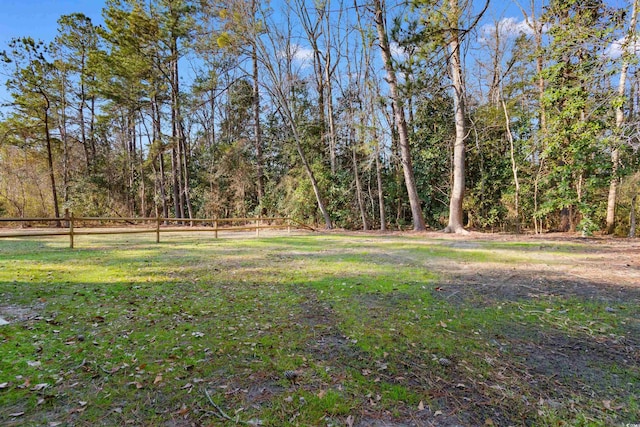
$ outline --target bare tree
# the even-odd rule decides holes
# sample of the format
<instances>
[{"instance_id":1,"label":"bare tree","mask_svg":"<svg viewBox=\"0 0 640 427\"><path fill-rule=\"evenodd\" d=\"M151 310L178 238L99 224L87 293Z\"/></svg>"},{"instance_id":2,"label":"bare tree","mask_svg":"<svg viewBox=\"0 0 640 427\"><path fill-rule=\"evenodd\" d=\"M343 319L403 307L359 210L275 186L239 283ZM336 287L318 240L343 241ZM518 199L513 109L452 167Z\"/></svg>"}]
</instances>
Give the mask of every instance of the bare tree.
<instances>
[{"instance_id":1,"label":"bare tree","mask_svg":"<svg viewBox=\"0 0 640 427\"><path fill-rule=\"evenodd\" d=\"M606 233L612 234L615 227L615 211L619 181L618 172L620 157L620 151L618 146L614 146L611 152L612 169L608 195L606 222ZM638 7L638 0L634 0L633 3L631 16L628 30L623 47L626 50L631 44L635 44ZM627 75L631 59L628 52L623 52L622 58L622 65L620 73L617 94L620 99L623 99L626 88ZM616 127L617 131L621 131L625 120L625 115L622 102L619 102L615 109Z\"/></svg>"},{"instance_id":2,"label":"bare tree","mask_svg":"<svg viewBox=\"0 0 640 427\"><path fill-rule=\"evenodd\" d=\"M404 109L399 94L396 73L393 65L391 51L385 23L386 20L384 8L384 0L373 0L374 12L374 21L376 25L382 59L385 65L391 100L394 106L394 117L398 132L401 160L406 188L407 190L412 213L413 227L414 231L425 231L426 227L423 216L415 181L410 150L407 124L404 113Z\"/></svg>"}]
</instances>

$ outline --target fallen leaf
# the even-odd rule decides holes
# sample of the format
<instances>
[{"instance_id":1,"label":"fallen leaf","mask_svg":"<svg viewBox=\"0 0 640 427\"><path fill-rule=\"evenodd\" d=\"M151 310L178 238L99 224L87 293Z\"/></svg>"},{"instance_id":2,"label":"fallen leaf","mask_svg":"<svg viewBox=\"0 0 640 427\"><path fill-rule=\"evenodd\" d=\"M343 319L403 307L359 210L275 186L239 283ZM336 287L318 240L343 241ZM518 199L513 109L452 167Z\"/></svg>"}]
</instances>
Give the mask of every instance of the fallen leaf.
<instances>
[{"instance_id":1,"label":"fallen leaf","mask_svg":"<svg viewBox=\"0 0 640 427\"><path fill-rule=\"evenodd\" d=\"M424 405L423 401L420 401L418 406L418 410L421 411L425 410L424 409Z\"/></svg>"},{"instance_id":2,"label":"fallen leaf","mask_svg":"<svg viewBox=\"0 0 640 427\"><path fill-rule=\"evenodd\" d=\"M611 406L611 401L609 400L603 400L602 402L604 407L608 410L613 410Z\"/></svg>"},{"instance_id":3,"label":"fallen leaf","mask_svg":"<svg viewBox=\"0 0 640 427\"><path fill-rule=\"evenodd\" d=\"M444 321L440 321L440 326L444 328L448 327L447 326L447 325Z\"/></svg>"},{"instance_id":4,"label":"fallen leaf","mask_svg":"<svg viewBox=\"0 0 640 427\"><path fill-rule=\"evenodd\" d=\"M155 385L159 383L163 380L162 374L158 374L155 378L155 379L153 384Z\"/></svg>"},{"instance_id":5,"label":"fallen leaf","mask_svg":"<svg viewBox=\"0 0 640 427\"><path fill-rule=\"evenodd\" d=\"M5 383L0 383L0 389L2 389L7 388L9 384L8 382L3 382Z\"/></svg>"},{"instance_id":6,"label":"fallen leaf","mask_svg":"<svg viewBox=\"0 0 640 427\"><path fill-rule=\"evenodd\" d=\"M12 417L19 417L25 414L25 412L16 412L14 413L10 413L9 416Z\"/></svg>"},{"instance_id":7,"label":"fallen leaf","mask_svg":"<svg viewBox=\"0 0 640 427\"><path fill-rule=\"evenodd\" d=\"M349 415L346 420L346 423L347 427L353 427L355 419L354 419L353 415Z\"/></svg>"},{"instance_id":8,"label":"fallen leaf","mask_svg":"<svg viewBox=\"0 0 640 427\"><path fill-rule=\"evenodd\" d=\"M327 391L325 390L320 390L317 395L317 397L321 399L326 395Z\"/></svg>"},{"instance_id":9,"label":"fallen leaf","mask_svg":"<svg viewBox=\"0 0 640 427\"><path fill-rule=\"evenodd\" d=\"M85 406L89 403L88 402L84 401L79 401L80 406Z\"/></svg>"},{"instance_id":10,"label":"fallen leaf","mask_svg":"<svg viewBox=\"0 0 640 427\"><path fill-rule=\"evenodd\" d=\"M434 412L434 417L437 416L442 415L443 413L442 411L438 410Z\"/></svg>"},{"instance_id":11,"label":"fallen leaf","mask_svg":"<svg viewBox=\"0 0 640 427\"><path fill-rule=\"evenodd\" d=\"M39 391L43 390L49 386L49 384L47 383L39 383L41 384L37 384L30 390L35 391Z\"/></svg>"}]
</instances>

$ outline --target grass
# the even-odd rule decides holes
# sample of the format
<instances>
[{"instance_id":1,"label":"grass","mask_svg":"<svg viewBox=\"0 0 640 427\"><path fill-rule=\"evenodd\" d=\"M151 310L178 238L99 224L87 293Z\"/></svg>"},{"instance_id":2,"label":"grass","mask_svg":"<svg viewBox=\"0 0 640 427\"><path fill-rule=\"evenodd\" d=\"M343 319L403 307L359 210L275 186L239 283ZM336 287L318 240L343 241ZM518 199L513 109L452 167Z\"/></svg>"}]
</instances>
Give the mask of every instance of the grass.
<instances>
[{"instance_id":1,"label":"grass","mask_svg":"<svg viewBox=\"0 0 640 427\"><path fill-rule=\"evenodd\" d=\"M0 241L0 314L17 320L0 328L0 425L234 425L238 422L260 425L334 426L356 421L366 426L379 418L392 425L456 422L465 425L606 425L638 422L638 387L640 379L637 332L640 315L636 292L613 304L605 295L547 292L531 297L518 292L485 292L473 281L457 281L453 289L446 266L491 265L491 269L510 271L524 261L535 264L582 261L596 250L586 243L554 244L426 239L419 236L384 236L308 235L238 240L195 237L177 234L161 244L148 243L148 236L132 236L125 243L116 236L84 237L75 250L67 249L65 239L7 240ZM296 371L295 380L286 379L285 371ZM521 289L518 275L511 286Z\"/></svg>"}]
</instances>

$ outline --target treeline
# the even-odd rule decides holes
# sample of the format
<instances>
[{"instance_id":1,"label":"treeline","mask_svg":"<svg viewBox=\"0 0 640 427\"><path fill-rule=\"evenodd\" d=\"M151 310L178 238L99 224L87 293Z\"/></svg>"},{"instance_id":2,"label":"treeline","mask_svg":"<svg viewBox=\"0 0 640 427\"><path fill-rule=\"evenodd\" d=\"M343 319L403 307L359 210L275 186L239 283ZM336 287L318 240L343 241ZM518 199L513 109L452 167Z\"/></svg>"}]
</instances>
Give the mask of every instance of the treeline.
<instances>
[{"instance_id":1,"label":"treeline","mask_svg":"<svg viewBox=\"0 0 640 427\"><path fill-rule=\"evenodd\" d=\"M81 13L60 16L56 39L45 42L26 37L12 40L2 56L10 101L0 119L0 214L7 216L107 216L222 217L287 214L304 221L353 229L433 228L462 233L467 228L514 231L531 229L634 234L634 214L640 176L638 125L640 94L636 34L638 0L618 10L599 0L575 1L554 0L520 9L524 18L489 19L500 12L487 9L490 5L456 0L413 0L399 3L288 0L271 6L256 0L107 0L99 27Z\"/></svg>"}]
</instances>

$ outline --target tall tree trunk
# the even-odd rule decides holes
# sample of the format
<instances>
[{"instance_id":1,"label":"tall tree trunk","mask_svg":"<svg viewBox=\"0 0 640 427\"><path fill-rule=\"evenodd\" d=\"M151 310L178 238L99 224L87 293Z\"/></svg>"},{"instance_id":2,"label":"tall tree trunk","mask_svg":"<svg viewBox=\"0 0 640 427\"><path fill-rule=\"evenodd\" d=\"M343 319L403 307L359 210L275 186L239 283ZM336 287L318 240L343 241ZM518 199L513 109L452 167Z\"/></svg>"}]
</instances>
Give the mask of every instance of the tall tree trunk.
<instances>
[{"instance_id":1,"label":"tall tree trunk","mask_svg":"<svg viewBox=\"0 0 640 427\"><path fill-rule=\"evenodd\" d=\"M464 87L462 72L460 45L457 22L459 14L457 0L450 0L450 5L452 17L451 23L452 28L448 45L449 49L449 65L454 94L455 136L453 166L453 183L451 193L448 224L444 231L450 233L466 233L463 227L463 202L465 186L465 142L467 131L465 114Z\"/></svg>"},{"instance_id":2,"label":"tall tree trunk","mask_svg":"<svg viewBox=\"0 0 640 427\"><path fill-rule=\"evenodd\" d=\"M382 58L387 74L387 82L389 86L391 99L394 106L394 117L398 131L399 143L404 178L412 213L413 227L414 231L425 231L426 227L423 216L415 181L410 150L407 125L402 104L398 93L396 76L392 61L391 52L385 25L385 17L381 0L374 0L374 19L377 29Z\"/></svg>"},{"instance_id":3,"label":"tall tree trunk","mask_svg":"<svg viewBox=\"0 0 640 427\"><path fill-rule=\"evenodd\" d=\"M505 118L506 130L507 135L510 145L510 157L512 169L513 179L514 177L515 194L514 199L516 223L516 233L520 233L520 222L519 205L520 187L518 173L518 168L515 157L514 140L510 125L510 120L506 104L503 98L502 101L502 105L504 113Z\"/></svg>"},{"instance_id":4,"label":"tall tree trunk","mask_svg":"<svg viewBox=\"0 0 640 427\"><path fill-rule=\"evenodd\" d=\"M616 145L611 152L612 169L608 196L606 222L606 234L613 234L615 227L615 211L617 196L617 190L619 182L618 172L620 157L619 146ZM617 94L620 98L624 97L626 86L627 75L629 66L629 55L623 51L623 60L620 74ZM635 29L637 21L638 5L638 0L634 0L632 10L629 29L627 37L628 42L623 44L626 48L629 43L635 43ZM624 122L624 114L623 105L616 106L616 127L619 132Z\"/></svg>"},{"instance_id":5,"label":"tall tree trunk","mask_svg":"<svg viewBox=\"0 0 640 427\"><path fill-rule=\"evenodd\" d=\"M44 126L47 155L48 169L53 200L54 214L55 218L60 218L59 206L58 203L58 196L56 186L53 159L52 143L49 125L49 102L47 98L46 100L47 105L44 111ZM61 227L62 225L58 219L57 223L57 227Z\"/></svg>"},{"instance_id":6,"label":"tall tree trunk","mask_svg":"<svg viewBox=\"0 0 640 427\"><path fill-rule=\"evenodd\" d=\"M254 131L256 158L257 191L258 205L262 208L262 200L264 196L264 187L263 156L262 130L260 120L260 104L259 81L259 75L257 50L254 44L252 52L253 72L253 105L254 127Z\"/></svg>"},{"instance_id":7,"label":"tall tree trunk","mask_svg":"<svg viewBox=\"0 0 640 427\"><path fill-rule=\"evenodd\" d=\"M630 217L630 226L629 237L632 238L636 237L636 209L637 195L633 195L631 202Z\"/></svg>"},{"instance_id":8,"label":"tall tree trunk","mask_svg":"<svg viewBox=\"0 0 640 427\"><path fill-rule=\"evenodd\" d=\"M378 202L380 222L380 231L386 231L386 217L385 213L384 192L382 176L382 168L380 160L380 144L379 144L377 132L374 129L375 149L375 154L376 176L378 196Z\"/></svg>"},{"instance_id":9,"label":"tall tree trunk","mask_svg":"<svg viewBox=\"0 0 640 427\"><path fill-rule=\"evenodd\" d=\"M356 141L354 137L352 140L352 155L354 174L355 181L356 187L356 198L358 205L362 222L362 227L363 231L367 231L368 227L366 213L366 209L362 195L362 187L359 174L357 153L356 146ZM352 133L356 130L352 128Z\"/></svg>"},{"instance_id":10,"label":"tall tree trunk","mask_svg":"<svg viewBox=\"0 0 640 427\"><path fill-rule=\"evenodd\" d=\"M174 208L174 213L176 218L184 218L183 211L183 207L181 197L181 187L182 189L181 180L181 172L180 161L178 155L178 149L174 146L177 145L176 141L174 141L174 145L171 151L171 161L172 171Z\"/></svg>"}]
</instances>

